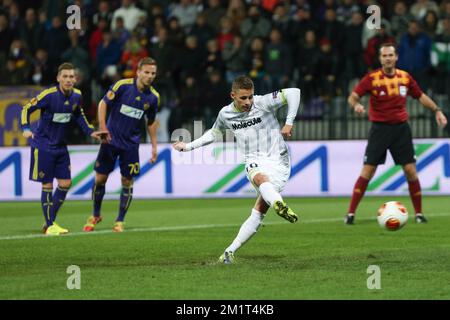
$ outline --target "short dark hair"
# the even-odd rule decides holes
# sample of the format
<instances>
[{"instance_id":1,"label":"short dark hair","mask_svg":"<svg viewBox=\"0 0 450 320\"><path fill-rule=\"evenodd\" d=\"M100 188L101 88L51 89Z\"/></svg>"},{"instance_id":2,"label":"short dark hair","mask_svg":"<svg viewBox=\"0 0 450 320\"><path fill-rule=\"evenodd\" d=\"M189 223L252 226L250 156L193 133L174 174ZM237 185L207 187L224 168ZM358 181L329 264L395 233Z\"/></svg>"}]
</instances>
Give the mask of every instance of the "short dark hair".
<instances>
[{"instance_id":1,"label":"short dark hair","mask_svg":"<svg viewBox=\"0 0 450 320\"><path fill-rule=\"evenodd\" d=\"M379 54L381 54L381 49L384 47L393 47L394 49L394 51L396 55L398 54L397 45L394 43L389 42L387 43L382 43L380 46L378 50Z\"/></svg>"},{"instance_id":2,"label":"short dark hair","mask_svg":"<svg viewBox=\"0 0 450 320\"><path fill-rule=\"evenodd\" d=\"M63 70L75 70L75 68L73 64L71 63L65 62L61 64L58 68L58 74Z\"/></svg>"},{"instance_id":3,"label":"short dark hair","mask_svg":"<svg viewBox=\"0 0 450 320\"><path fill-rule=\"evenodd\" d=\"M250 90L254 88L254 85L252 79L245 75L242 75L235 78L232 84L232 91L235 92L240 89Z\"/></svg>"},{"instance_id":4,"label":"short dark hair","mask_svg":"<svg viewBox=\"0 0 450 320\"><path fill-rule=\"evenodd\" d=\"M138 69L140 69L145 65L152 65L156 66L157 64L155 60L149 57L144 57L146 58L142 58L138 63Z\"/></svg>"}]
</instances>

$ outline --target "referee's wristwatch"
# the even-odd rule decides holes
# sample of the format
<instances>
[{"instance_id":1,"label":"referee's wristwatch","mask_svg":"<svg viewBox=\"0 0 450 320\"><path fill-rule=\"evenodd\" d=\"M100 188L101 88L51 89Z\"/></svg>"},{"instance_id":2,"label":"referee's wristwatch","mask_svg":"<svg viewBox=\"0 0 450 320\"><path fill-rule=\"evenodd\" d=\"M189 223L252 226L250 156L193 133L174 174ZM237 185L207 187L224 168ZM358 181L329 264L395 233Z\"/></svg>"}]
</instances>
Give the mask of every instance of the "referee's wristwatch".
<instances>
[{"instance_id":1,"label":"referee's wristwatch","mask_svg":"<svg viewBox=\"0 0 450 320\"><path fill-rule=\"evenodd\" d=\"M438 107L435 109L434 108L434 112L437 113L438 112L442 112L442 109Z\"/></svg>"}]
</instances>

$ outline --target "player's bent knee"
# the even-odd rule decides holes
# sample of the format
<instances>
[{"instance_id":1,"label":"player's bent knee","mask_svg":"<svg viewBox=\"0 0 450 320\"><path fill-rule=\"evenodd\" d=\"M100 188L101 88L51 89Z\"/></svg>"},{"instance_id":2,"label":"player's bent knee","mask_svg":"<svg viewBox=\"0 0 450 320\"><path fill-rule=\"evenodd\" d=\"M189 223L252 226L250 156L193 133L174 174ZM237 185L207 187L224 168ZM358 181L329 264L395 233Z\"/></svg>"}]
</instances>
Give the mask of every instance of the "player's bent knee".
<instances>
[{"instance_id":1,"label":"player's bent knee","mask_svg":"<svg viewBox=\"0 0 450 320\"><path fill-rule=\"evenodd\" d=\"M123 177L121 178L122 186L127 187L131 187L133 184L133 178Z\"/></svg>"},{"instance_id":2,"label":"player's bent knee","mask_svg":"<svg viewBox=\"0 0 450 320\"><path fill-rule=\"evenodd\" d=\"M262 173L258 173L253 177L253 181L255 185L259 187L262 183L267 182L269 181L269 177Z\"/></svg>"},{"instance_id":3,"label":"player's bent knee","mask_svg":"<svg viewBox=\"0 0 450 320\"><path fill-rule=\"evenodd\" d=\"M100 185L102 186L106 184L108 177L108 175L98 174L97 173L95 179L95 183L96 185Z\"/></svg>"},{"instance_id":4,"label":"player's bent knee","mask_svg":"<svg viewBox=\"0 0 450 320\"><path fill-rule=\"evenodd\" d=\"M69 181L58 182L58 187L65 189L70 189L71 185L72 185L72 181L71 180L67 180Z\"/></svg>"}]
</instances>

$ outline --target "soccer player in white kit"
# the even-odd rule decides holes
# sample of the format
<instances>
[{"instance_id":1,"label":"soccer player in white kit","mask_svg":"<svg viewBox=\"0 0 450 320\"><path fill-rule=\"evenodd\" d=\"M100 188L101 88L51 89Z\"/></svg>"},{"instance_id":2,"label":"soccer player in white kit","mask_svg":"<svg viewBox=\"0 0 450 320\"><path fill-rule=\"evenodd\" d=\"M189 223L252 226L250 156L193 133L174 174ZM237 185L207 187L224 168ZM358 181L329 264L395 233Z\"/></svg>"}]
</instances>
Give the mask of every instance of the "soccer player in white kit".
<instances>
[{"instance_id":1,"label":"soccer player in white kit","mask_svg":"<svg viewBox=\"0 0 450 320\"><path fill-rule=\"evenodd\" d=\"M229 264L234 262L234 253L248 240L256 233L268 209L272 207L278 215L293 223L297 222L298 217L287 205L280 194L289 178L291 169L288 148L283 138L292 136L292 128L300 102L300 88L288 88L261 96L254 96L254 86L252 80L246 76L239 76L233 81L231 95L233 102L221 109L212 128L199 138L189 143L178 141L172 145L178 151L189 151L221 139L226 130L231 130L236 138L239 151L243 154L247 177L258 193L258 197L250 216L242 225L235 239L225 250L218 260L223 263ZM289 108L285 124L281 130L275 114L276 110L286 104Z\"/></svg>"}]
</instances>

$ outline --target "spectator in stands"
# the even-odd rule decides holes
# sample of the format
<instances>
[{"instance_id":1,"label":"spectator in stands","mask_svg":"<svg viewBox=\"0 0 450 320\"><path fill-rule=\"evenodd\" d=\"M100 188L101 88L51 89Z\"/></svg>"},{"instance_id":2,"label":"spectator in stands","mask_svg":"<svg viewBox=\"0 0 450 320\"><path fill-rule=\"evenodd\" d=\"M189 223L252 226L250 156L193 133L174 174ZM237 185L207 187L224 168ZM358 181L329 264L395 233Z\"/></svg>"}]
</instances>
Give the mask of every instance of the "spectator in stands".
<instances>
[{"instance_id":1,"label":"spectator in stands","mask_svg":"<svg viewBox=\"0 0 450 320\"><path fill-rule=\"evenodd\" d=\"M172 45L178 50L184 47L185 39L185 33L181 27L179 23L179 21L177 17L170 17L168 21L168 42Z\"/></svg>"},{"instance_id":2,"label":"spectator in stands","mask_svg":"<svg viewBox=\"0 0 450 320\"><path fill-rule=\"evenodd\" d=\"M109 1L105 0L100 0L98 6L98 11L93 15L92 20L92 24L94 25L98 25L100 20L101 19L105 19L108 25L110 25L112 21L113 15L113 14L110 9L110 6Z\"/></svg>"},{"instance_id":3,"label":"spectator in stands","mask_svg":"<svg viewBox=\"0 0 450 320\"><path fill-rule=\"evenodd\" d=\"M429 38L433 40L436 36L437 35L438 21L438 16L435 11L431 10L428 10L423 18L421 22L421 24L423 27L423 32L428 35Z\"/></svg>"},{"instance_id":4,"label":"spectator in stands","mask_svg":"<svg viewBox=\"0 0 450 320\"><path fill-rule=\"evenodd\" d=\"M233 32L233 27L232 20L227 16L225 16L221 18L220 23L220 30L217 36L218 45L220 50L223 51L227 43L231 43L233 40L234 35Z\"/></svg>"},{"instance_id":5,"label":"spectator in stands","mask_svg":"<svg viewBox=\"0 0 450 320\"><path fill-rule=\"evenodd\" d=\"M200 13L197 17L194 25L193 25L189 34L192 35L196 36L199 42L199 46L202 48L206 48L207 42L211 39L215 37L215 30L210 26L207 23L206 17L204 13Z\"/></svg>"},{"instance_id":6,"label":"spectator in stands","mask_svg":"<svg viewBox=\"0 0 450 320\"><path fill-rule=\"evenodd\" d=\"M255 93L260 94L269 90L269 85L268 78L267 74L265 70L264 60L265 54L265 44L263 39L259 37L255 37L251 42L249 49L250 53L247 58L248 60L247 64L249 69L248 75L252 80L254 84Z\"/></svg>"},{"instance_id":7,"label":"spectator in stands","mask_svg":"<svg viewBox=\"0 0 450 320\"><path fill-rule=\"evenodd\" d=\"M104 30L103 35L103 40L97 49L97 53L95 61L96 71L96 78L101 82L103 91L105 91L110 84L111 76L115 77L117 75L117 71L113 72L115 69L109 68L109 73L105 73L107 66L113 66L117 67L122 53L118 44L113 38L110 30Z\"/></svg>"},{"instance_id":8,"label":"spectator in stands","mask_svg":"<svg viewBox=\"0 0 450 320\"><path fill-rule=\"evenodd\" d=\"M203 71L204 69L207 73L211 73L214 70L218 70L223 73L224 71L224 63L222 57L221 52L219 49L217 41L214 37L207 42L206 49L207 49L206 56L203 66Z\"/></svg>"},{"instance_id":9,"label":"spectator in stands","mask_svg":"<svg viewBox=\"0 0 450 320\"><path fill-rule=\"evenodd\" d=\"M324 21L319 24L318 31L319 37L328 39L331 43L332 47L339 56L343 50L344 28L344 24L336 19L336 13L334 9L328 8L325 13Z\"/></svg>"},{"instance_id":10,"label":"spectator in stands","mask_svg":"<svg viewBox=\"0 0 450 320\"><path fill-rule=\"evenodd\" d=\"M202 107L200 101L200 90L198 82L195 76L188 74L186 74L184 79L182 79L182 83L179 92L179 98L175 106L170 115L169 124L169 132L173 132L177 129L181 128L184 123L191 122L194 120L201 120L203 113Z\"/></svg>"},{"instance_id":11,"label":"spectator in stands","mask_svg":"<svg viewBox=\"0 0 450 320\"><path fill-rule=\"evenodd\" d=\"M327 101L336 95L337 85L339 73L339 66L340 62L337 54L333 50L332 45L330 40L326 38L320 39L319 48L319 52L317 57L316 64L314 70L314 74L316 75L319 85L319 94Z\"/></svg>"},{"instance_id":12,"label":"spectator in stands","mask_svg":"<svg viewBox=\"0 0 450 320\"><path fill-rule=\"evenodd\" d=\"M416 79L425 92L428 88L427 76L430 66L430 62L431 40L425 33L421 31L421 27L418 21L413 20L409 24L408 32L402 36L398 50L398 66L399 68L408 72Z\"/></svg>"},{"instance_id":13,"label":"spectator in stands","mask_svg":"<svg viewBox=\"0 0 450 320\"><path fill-rule=\"evenodd\" d=\"M349 26L352 22L354 12L359 11L360 11L360 9L355 0L342 0L340 5L338 6L336 10L337 20Z\"/></svg>"},{"instance_id":14,"label":"spectator in stands","mask_svg":"<svg viewBox=\"0 0 450 320\"><path fill-rule=\"evenodd\" d=\"M42 86L47 86L53 83L53 78L54 76L51 71L48 62L48 55L44 48L38 48L34 56L32 63L30 78L29 83Z\"/></svg>"},{"instance_id":15,"label":"spectator in stands","mask_svg":"<svg viewBox=\"0 0 450 320\"><path fill-rule=\"evenodd\" d=\"M170 11L169 18L174 17L178 18L180 26L186 32L184 33L188 33L194 24L196 19L197 13L197 8L192 2L192 0L180 0L179 3L173 4Z\"/></svg>"},{"instance_id":16,"label":"spectator in stands","mask_svg":"<svg viewBox=\"0 0 450 320\"><path fill-rule=\"evenodd\" d=\"M89 53L91 60L95 60L96 54L97 54L97 50L102 41L103 37L103 34L104 30L108 28L108 23L106 19L104 18L99 18L98 23L95 30L92 33L89 40Z\"/></svg>"},{"instance_id":17,"label":"spectator in stands","mask_svg":"<svg viewBox=\"0 0 450 320\"><path fill-rule=\"evenodd\" d=\"M290 29L291 24L290 21L290 17L288 13L288 8L286 4L280 3L278 3L274 9L274 10L271 23L273 27L277 29L281 32L283 41L290 41L290 34L291 36Z\"/></svg>"},{"instance_id":18,"label":"spectator in stands","mask_svg":"<svg viewBox=\"0 0 450 320\"><path fill-rule=\"evenodd\" d=\"M240 27L240 32L244 40L244 46L249 46L253 38L258 37L262 38L266 38L269 34L271 26L270 21L265 18L261 15L260 8L256 5L251 5L248 11L248 16L242 23Z\"/></svg>"},{"instance_id":19,"label":"spectator in stands","mask_svg":"<svg viewBox=\"0 0 450 320\"><path fill-rule=\"evenodd\" d=\"M264 60L265 64L265 70L267 74L269 86L269 93L280 88L290 87L290 82L292 75L292 51L290 46L287 42L283 42L281 32L277 29L272 29L270 33L270 40L265 49L265 56Z\"/></svg>"},{"instance_id":20,"label":"spectator in stands","mask_svg":"<svg viewBox=\"0 0 450 320\"><path fill-rule=\"evenodd\" d=\"M294 16L291 21L291 35L290 37L292 42L296 42L297 47L300 40L305 38L306 31L312 30L316 32L318 28L316 24L312 19L310 10L308 6L301 6L296 12Z\"/></svg>"},{"instance_id":21,"label":"spectator in stands","mask_svg":"<svg viewBox=\"0 0 450 320\"><path fill-rule=\"evenodd\" d=\"M421 20L426 15L427 11L431 10L435 11L436 14L439 14L439 8L437 4L433 1L427 0L416 0L416 3L411 6L410 12L414 17L417 20Z\"/></svg>"},{"instance_id":22,"label":"spectator in stands","mask_svg":"<svg viewBox=\"0 0 450 320\"><path fill-rule=\"evenodd\" d=\"M130 38L131 36L131 32L126 28L125 27L124 18L120 16L119 16L115 18L116 25L116 29L112 30L112 36L113 38L119 46L121 51L123 51L127 42Z\"/></svg>"},{"instance_id":23,"label":"spectator in stands","mask_svg":"<svg viewBox=\"0 0 450 320\"><path fill-rule=\"evenodd\" d=\"M52 19L52 25L50 29L45 32L44 36L43 45L48 53L48 61L52 74L56 74L59 66L61 62L61 54L69 47L70 43L68 38L67 29L62 20L59 16L54 16Z\"/></svg>"},{"instance_id":24,"label":"spectator in stands","mask_svg":"<svg viewBox=\"0 0 450 320\"><path fill-rule=\"evenodd\" d=\"M230 0L228 4L228 6L226 16L231 20L231 24L232 32L237 33L235 32L240 32L241 25L243 21L247 18L247 9L243 0Z\"/></svg>"},{"instance_id":25,"label":"spectator in stands","mask_svg":"<svg viewBox=\"0 0 450 320\"><path fill-rule=\"evenodd\" d=\"M19 33L20 37L28 47L30 54L35 55L36 51L42 44L43 39L44 31L43 25L38 22L35 10L32 8L27 8L25 15L25 21L19 27Z\"/></svg>"},{"instance_id":26,"label":"spectator in stands","mask_svg":"<svg viewBox=\"0 0 450 320\"><path fill-rule=\"evenodd\" d=\"M0 62L5 62L9 50L14 37L15 36L13 31L9 28L9 20L7 15L5 14L0 12Z\"/></svg>"},{"instance_id":27,"label":"spectator in stands","mask_svg":"<svg viewBox=\"0 0 450 320\"><path fill-rule=\"evenodd\" d=\"M400 43L401 38L406 31L407 33L409 22L414 19L413 15L409 13L406 5L405 1L401 0L395 3L394 8L394 13L390 19L391 23L391 30L392 34L396 39L395 43Z\"/></svg>"},{"instance_id":28,"label":"spectator in stands","mask_svg":"<svg viewBox=\"0 0 450 320\"><path fill-rule=\"evenodd\" d=\"M344 62L345 66L344 73L345 81L344 88L346 88L348 83L355 79L362 77L365 72L365 66L363 58L362 34L364 21L364 17L360 11L354 11L352 14L351 22L345 29L343 43L343 55L345 58ZM347 95L347 92L344 92L344 95Z\"/></svg>"},{"instance_id":29,"label":"spectator in stands","mask_svg":"<svg viewBox=\"0 0 450 320\"><path fill-rule=\"evenodd\" d=\"M433 69L433 77L434 83L433 87L436 91L436 93L446 95L448 98L450 95L450 16L443 19L443 29L442 33L438 34L432 44L431 58L431 62Z\"/></svg>"},{"instance_id":30,"label":"spectator in stands","mask_svg":"<svg viewBox=\"0 0 450 320\"><path fill-rule=\"evenodd\" d=\"M230 98L226 81L224 79L220 70L213 70L207 73L206 81L201 86L200 92L202 92L200 99L200 104L204 107L203 112L205 120L205 127L208 128L213 124L215 115L219 112L221 108L229 103Z\"/></svg>"},{"instance_id":31,"label":"spectator in stands","mask_svg":"<svg viewBox=\"0 0 450 320\"><path fill-rule=\"evenodd\" d=\"M144 58L148 56L148 52L147 52L146 48L142 47L137 36L136 35L132 35L125 45L125 49L122 54L121 59L121 67L120 67L122 74L122 78L135 78L139 61Z\"/></svg>"},{"instance_id":32,"label":"spectator in stands","mask_svg":"<svg viewBox=\"0 0 450 320\"><path fill-rule=\"evenodd\" d=\"M189 77L194 77L197 81L204 73L204 66L203 62L205 61L205 51L201 49L198 45L198 39L194 36L188 36L185 41L185 47L177 54L176 59L176 64L179 69L181 79L185 79Z\"/></svg>"},{"instance_id":33,"label":"spectator in stands","mask_svg":"<svg viewBox=\"0 0 450 320\"><path fill-rule=\"evenodd\" d=\"M235 34L232 42L228 42L226 43L222 53L222 57L225 64L226 70L226 80L229 87L234 79L238 76L246 73L246 59L247 61L246 51L244 47L242 38L239 34Z\"/></svg>"},{"instance_id":34,"label":"spectator in stands","mask_svg":"<svg viewBox=\"0 0 450 320\"><path fill-rule=\"evenodd\" d=\"M206 24L211 27L214 31L214 33L218 33L220 29L220 21L222 17L226 15L226 9L221 6L221 1L219 0L208 0L208 6L203 12L203 16L204 16L206 20Z\"/></svg>"},{"instance_id":35,"label":"spectator in stands","mask_svg":"<svg viewBox=\"0 0 450 320\"><path fill-rule=\"evenodd\" d=\"M317 42L316 33L312 30L308 30L305 34L305 38L301 41L296 54L295 53L295 57L297 57L296 64L298 68L298 72L299 76L298 81L298 86L296 87L302 88L302 100L306 103L311 99L317 94L317 82L316 75L314 69L317 63L316 61L319 55L319 50L317 46Z\"/></svg>"},{"instance_id":36,"label":"spectator in stands","mask_svg":"<svg viewBox=\"0 0 450 320\"><path fill-rule=\"evenodd\" d=\"M90 63L89 56L88 52L84 48L79 45L78 30L70 30L68 33L71 45L67 50L62 53L62 60L73 64L77 69L81 70L82 77L89 79L90 77Z\"/></svg>"},{"instance_id":37,"label":"spectator in stands","mask_svg":"<svg viewBox=\"0 0 450 320\"><path fill-rule=\"evenodd\" d=\"M140 9L135 6L134 0L122 0L121 7L115 10L113 14L111 25L111 30L115 31L116 27L117 17L122 17L124 22L124 27L130 32L132 32L136 26L139 20L139 16L146 15L145 11Z\"/></svg>"}]
</instances>

